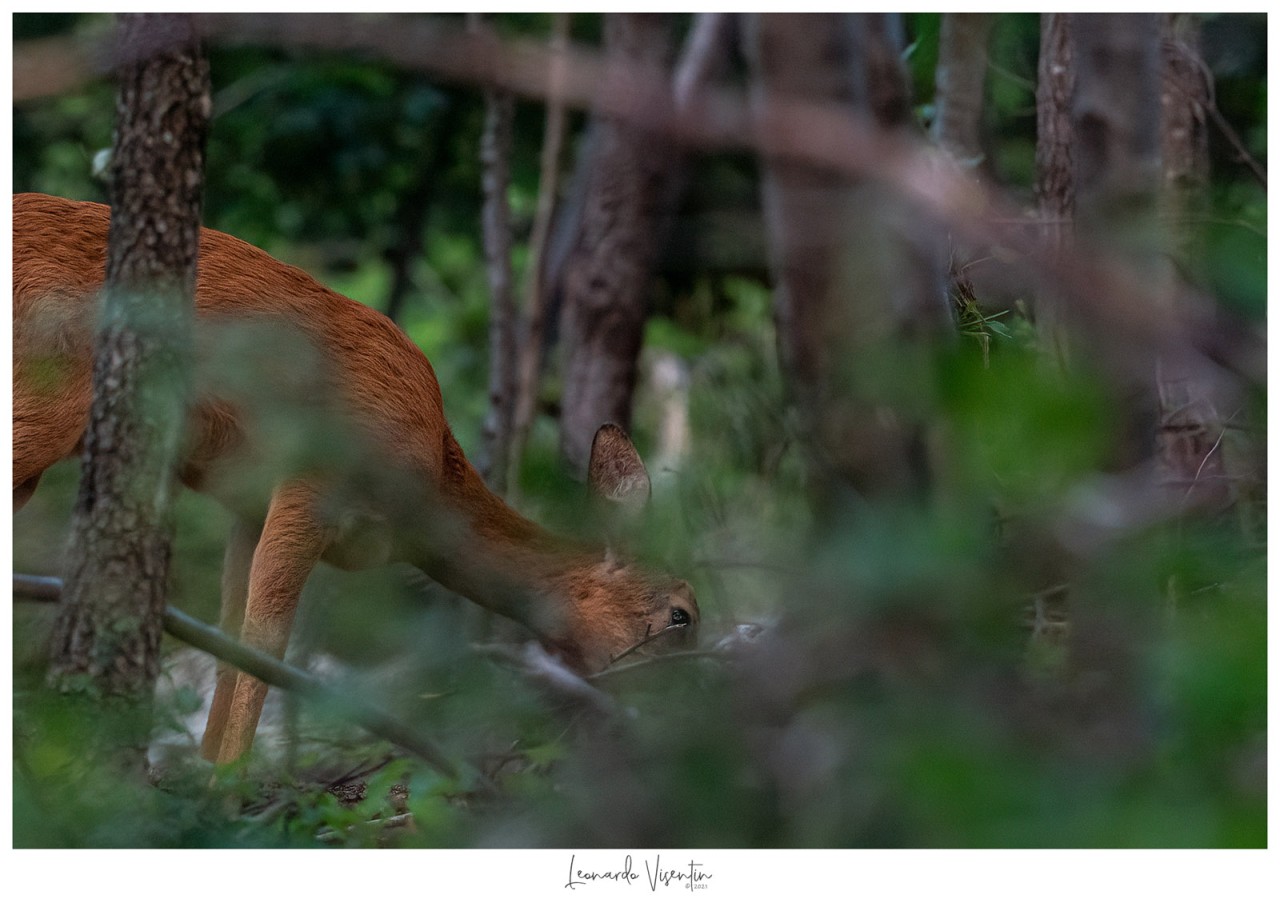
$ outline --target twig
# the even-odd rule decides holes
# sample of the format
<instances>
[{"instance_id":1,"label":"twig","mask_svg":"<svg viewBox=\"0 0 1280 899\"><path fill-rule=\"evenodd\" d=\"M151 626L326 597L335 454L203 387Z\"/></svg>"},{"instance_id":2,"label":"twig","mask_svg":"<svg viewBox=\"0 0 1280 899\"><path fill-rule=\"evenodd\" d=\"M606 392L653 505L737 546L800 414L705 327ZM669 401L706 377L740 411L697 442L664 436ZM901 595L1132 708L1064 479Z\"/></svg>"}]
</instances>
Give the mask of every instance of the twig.
<instances>
[{"instance_id":1,"label":"twig","mask_svg":"<svg viewBox=\"0 0 1280 899\"><path fill-rule=\"evenodd\" d=\"M1202 474L1205 466L1221 444L1227 431L1223 427L1214 443L1205 454L1198 467L1193 477L1191 485L1187 489L1186 493L1183 498L1184 503L1188 500L1197 483L1201 481Z\"/></svg>"},{"instance_id":2,"label":"twig","mask_svg":"<svg viewBox=\"0 0 1280 899\"><path fill-rule=\"evenodd\" d=\"M675 651L646 657L636 660L624 665L613 665L601 671L589 676L589 680L596 681L611 678L616 675L623 674L658 664L664 664L681 661L711 658L724 660L725 656L724 649L714 649Z\"/></svg>"},{"instance_id":3,"label":"twig","mask_svg":"<svg viewBox=\"0 0 1280 899\"><path fill-rule=\"evenodd\" d=\"M668 635L684 631L690 625L684 624L671 625L652 633L647 633L645 637L613 658L610 662L610 668L623 658L630 655L649 643Z\"/></svg>"},{"instance_id":4,"label":"twig","mask_svg":"<svg viewBox=\"0 0 1280 899\"><path fill-rule=\"evenodd\" d=\"M272 657L229 638L219 630L167 605L163 615L163 625L166 632L196 648L208 653L269 685L288 690L336 709L372 733L417 755L446 777L457 778L458 770L434 743L376 708L366 700L335 691L310 675ZM14 595L42 601L59 601L63 584L58 578L13 574Z\"/></svg>"}]
</instances>

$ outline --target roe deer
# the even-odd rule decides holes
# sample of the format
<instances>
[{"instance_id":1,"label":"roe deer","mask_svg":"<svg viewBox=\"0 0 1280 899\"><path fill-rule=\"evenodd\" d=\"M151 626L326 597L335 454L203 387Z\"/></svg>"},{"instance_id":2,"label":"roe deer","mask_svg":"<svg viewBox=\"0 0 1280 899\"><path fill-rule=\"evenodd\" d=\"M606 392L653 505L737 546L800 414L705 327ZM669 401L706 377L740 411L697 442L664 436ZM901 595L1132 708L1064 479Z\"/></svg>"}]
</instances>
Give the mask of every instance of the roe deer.
<instances>
[{"instance_id":1,"label":"roe deer","mask_svg":"<svg viewBox=\"0 0 1280 899\"><path fill-rule=\"evenodd\" d=\"M229 235L205 228L201 234L196 295L196 359L187 435L177 474L186 486L213 496L235 516L223 572L221 627L255 647L282 657L303 585L318 560L353 569L406 560L452 590L529 627L546 646L583 674L600 671L627 650L662 632L646 649L694 640L700 612L688 583L622 562L605 548L558 538L516 513L487 488L458 445L444 417L440 387L425 355L386 316L327 289L304 273ZM104 279L109 217L108 206L22 193L13 203L14 346L13 455L14 509L26 503L47 467L77 452L88 421L96 297ZM219 670L201 752L217 763L233 762L250 748L267 687L223 664ZM648 496L650 479L623 430L606 424L595 435L588 480L597 494L631 507Z\"/></svg>"}]
</instances>

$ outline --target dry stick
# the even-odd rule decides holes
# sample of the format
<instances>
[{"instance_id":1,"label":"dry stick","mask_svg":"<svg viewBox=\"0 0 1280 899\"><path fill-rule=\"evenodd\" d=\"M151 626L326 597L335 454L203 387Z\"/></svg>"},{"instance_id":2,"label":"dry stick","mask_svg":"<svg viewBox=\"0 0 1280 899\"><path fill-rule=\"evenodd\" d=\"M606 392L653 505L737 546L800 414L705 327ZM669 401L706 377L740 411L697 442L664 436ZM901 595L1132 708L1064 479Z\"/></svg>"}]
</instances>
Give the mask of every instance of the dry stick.
<instances>
[{"instance_id":1,"label":"dry stick","mask_svg":"<svg viewBox=\"0 0 1280 899\"><path fill-rule=\"evenodd\" d=\"M372 733L417 755L446 777L457 778L458 770L434 743L359 698L343 695L296 668L229 638L221 631L167 605L162 619L165 632L207 653L270 685L285 689L335 708ZM56 602L61 598L62 584L59 578L13 574L14 595L47 602Z\"/></svg>"}]
</instances>

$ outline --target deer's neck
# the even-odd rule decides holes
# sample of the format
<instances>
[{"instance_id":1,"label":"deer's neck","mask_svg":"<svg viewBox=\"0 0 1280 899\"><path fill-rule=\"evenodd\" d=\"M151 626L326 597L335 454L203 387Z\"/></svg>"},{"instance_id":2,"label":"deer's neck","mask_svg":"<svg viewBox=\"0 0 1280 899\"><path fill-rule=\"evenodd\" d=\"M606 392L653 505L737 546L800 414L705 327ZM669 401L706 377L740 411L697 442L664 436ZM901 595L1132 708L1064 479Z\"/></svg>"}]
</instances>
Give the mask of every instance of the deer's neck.
<instances>
[{"instance_id":1,"label":"deer's neck","mask_svg":"<svg viewBox=\"0 0 1280 899\"><path fill-rule=\"evenodd\" d=\"M554 640L561 636L572 613L574 587L603 556L603 551L557 536L517 513L485 486L481 478L452 440L446 452L446 470L440 486L445 514L432 522L411 561L444 586L495 612L525 624L539 636Z\"/></svg>"}]
</instances>

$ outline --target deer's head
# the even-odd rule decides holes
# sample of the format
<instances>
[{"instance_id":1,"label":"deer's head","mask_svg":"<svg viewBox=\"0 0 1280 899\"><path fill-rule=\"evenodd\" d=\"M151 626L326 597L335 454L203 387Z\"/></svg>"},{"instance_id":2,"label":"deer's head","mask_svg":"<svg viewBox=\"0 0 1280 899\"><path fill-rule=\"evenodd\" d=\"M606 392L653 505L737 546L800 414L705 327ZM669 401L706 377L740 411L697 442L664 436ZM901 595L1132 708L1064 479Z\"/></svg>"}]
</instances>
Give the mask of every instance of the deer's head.
<instances>
[{"instance_id":1,"label":"deer's head","mask_svg":"<svg viewBox=\"0 0 1280 899\"><path fill-rule=\"evenodd\" d=\"M555 647L569 664L585 674L599 672L624 655L653 653L695 645L700 614L693 591L687 582L649 570L621 556L616 540L647 503L651 489L649 476L638 454L625 432L614 424L604 424L594 437L587 477L599 520L606 532L606 548L596 560L589 560L569 573L563 589L570 601L570 617L563 640L555 640Z\"/></svg>"}]
</instances>

